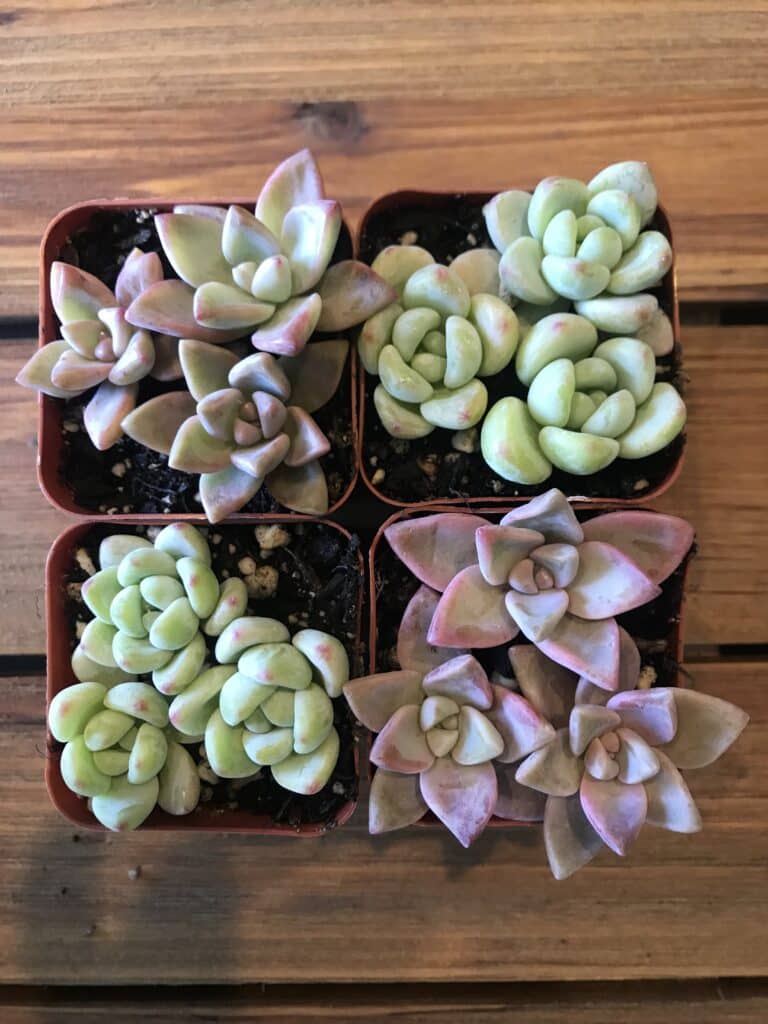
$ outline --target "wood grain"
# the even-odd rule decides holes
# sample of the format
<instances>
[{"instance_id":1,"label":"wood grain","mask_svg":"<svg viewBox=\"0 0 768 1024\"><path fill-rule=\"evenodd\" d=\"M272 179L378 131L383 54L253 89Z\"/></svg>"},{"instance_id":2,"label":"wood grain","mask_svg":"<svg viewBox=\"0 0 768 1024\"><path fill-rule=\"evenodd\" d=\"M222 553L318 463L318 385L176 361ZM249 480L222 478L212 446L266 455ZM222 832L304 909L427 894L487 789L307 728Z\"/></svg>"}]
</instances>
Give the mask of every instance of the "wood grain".
<instances>
[{"instance_id":1,"label":"wood grain","mask_svg":"<svg viewBox=\"0 0 768 1024\"><path fill-rule=\"evenodd\" d=\"M765 663L691 666L697 688L739 703L753 715L751 725L720 763L688 776L706 825L702 836L680 836L647 827L625 863L608 853L564 884L549 878L539 830L526 828L486 834L467 852L440 830L415 829L405 834L373 838L367 836L365 800L350 824L322 839L300 841L193 833L115 835L74 830L51 808L43 787L43 679L6 679L0 723L0 783L6 801L0 827L4 864L0 877L0 983L153 984L370 981L518 981L757 976L768 974L768 948L764 940L768 895L768 797L764 784L764 753L768 739L768 696ZM138 866L141 875L133 881L128 872Z\"/></svg>"},{"instance_id":2,"label":"wood grain","mask_svg":"<svg viewBox=\"0 0 768 1024\"><path fill-rule=\"evenodd\" d=\"M82 1024L134 1024L138 1019L149 1024L165 1024L183 1019L187 1024L217 1021L263 1024L325 1022L344 1024L445 1024L446 1020L466 1024L585 1024L743 1024L756 1024L768 1015L768 996L764 982L738 979L725 982L625 982L606 984L560 983L500 985L420 985L268 986L263 989L245 986L175 992L167 989L36 990L27 988L0 993L0 1014L4 1024L60 1024L75 1020Z\"/></svg>"},{"instance_id":3,"label":"wood grain","mask_svg":"<svg viewBox=\"0 0 768 1024\"><path fill-rule=\"evenodd\" d=\"M686 639L690 645L707 645L768 642L768 625L762 601L768 589L768 538L764 529L764 503L761 496L768 464L763 436L768 418L768 366L765 329L757 327L722 328L714 325L684 328L685 360L691 383L687 397L690 413L687 459L680 481L656 506L686 516L696 524L700 550L689 575ZM0 343L0 472L6 484L0 515L0 598L9 628L0 633L0 654L34 654L44 649L44 624L42 614L42 568L49 543L70 519L50 508L36 486L34 462L36 398L13 384L11 378L33 347L33 341Z\"/></svg>"}]
</instances>

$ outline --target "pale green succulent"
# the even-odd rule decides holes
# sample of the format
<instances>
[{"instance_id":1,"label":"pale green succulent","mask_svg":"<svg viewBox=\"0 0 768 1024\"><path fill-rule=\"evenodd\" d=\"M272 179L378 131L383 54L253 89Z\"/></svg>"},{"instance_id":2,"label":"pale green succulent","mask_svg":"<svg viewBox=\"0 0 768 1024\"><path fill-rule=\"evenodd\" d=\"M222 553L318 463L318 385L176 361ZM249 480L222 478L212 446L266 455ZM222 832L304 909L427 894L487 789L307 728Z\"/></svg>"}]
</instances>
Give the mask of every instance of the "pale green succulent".
<instances>
[{"instance_id":1,"label":"pale green succulent","mask_svg":"<svg viewBox=\"0 0 768 1024\"><path fill-rule=\"evenodd\" d=\"M478 249L462 254L448 267L437 264L427 251L417 246L402 245L385 248L374 261L372 269L398 292L398 299L367 320L358 337L358 349L365 369L381 379L374 393L374 403L384 428L395 438L414 439L428 435L437 426L457 431L475 426L484 416L488 399L486 386L478 378L497 374L510 363L518 342L518 317L499 296L498 256L491 249Z\"/></svg>"},{"instance_id":2,"label":"pale green succulent","mask_svg":"<svg viewBox=\"0 0 768 1024\"><path fill-rule=\"evenodd\" d=\"M660 451L683 430L687 411L679 393L670 383L656 382L656 356L649 342L633 337L611 337L599 343L597 329L587 318L571 313L558 313L542 318L527 331L517 351L516 370L519 380L528 387L527 403L515 397L504 397L490 409L481 430L481 448L486 463L505 479L530 486L547 480L554 466L573 475L586 475L600 471L617 458L640 459Z\"/></svg>"},{"instance_id":3,"label":"pale green succulent","mask_svg":"<svg viewBox=\"0 0 768 1024\"><path fill-rule=\"evenodd\" d=\"M221 778L249 778L268 765L276 782L285 789L304 796L316 793L327 783L336 765L339 752L339 737L334 727L333 697L338 697L350 675L346 649L333 635L306 628L293 636L280 621L264 617L241 616L229 622L218 634L215 651L217 666L204 671L173 698L168 714L177 732L192 741L204 737L206 755L213 771ZM216 635L208 620L207 633Z\"/></svg>"},{"instance_id":4,"label":"pale green succulent","mask_svg":"<svg viewBox=\"0 0 768 1024\"><path fill-rule=\"evenodd\" d=\"M599 328L613 333L632 334L646 324L657 308L657 300L646 292L657 285L672 266L673 256L669 241L659 230L641 230L651 223L657 206L657 189L647 164L631 161L607 166L587 184L572 178L550 177L541 181L533 192L511 191L496 195L484 208L485 221L493 242L501 254L498 270L502 286L512 299L523 302L522 316L529 324L538 319L537 309L546 314L566 311L570 302Z\"/></svg>"}]
</instances>

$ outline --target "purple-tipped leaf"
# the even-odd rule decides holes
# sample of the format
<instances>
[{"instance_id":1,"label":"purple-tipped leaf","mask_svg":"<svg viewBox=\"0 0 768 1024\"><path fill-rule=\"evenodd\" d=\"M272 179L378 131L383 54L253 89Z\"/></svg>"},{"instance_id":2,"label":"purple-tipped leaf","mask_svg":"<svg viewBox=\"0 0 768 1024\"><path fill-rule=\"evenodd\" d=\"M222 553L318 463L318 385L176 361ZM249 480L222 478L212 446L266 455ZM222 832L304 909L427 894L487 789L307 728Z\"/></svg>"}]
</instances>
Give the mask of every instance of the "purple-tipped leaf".
<instances>
[{"instance_id":1,"label":"purple-tipped leaf","mask_svg":"<svg viewBox=\"0 0 768 1024\"><path fill-rule=\"evenodd\" d=\"M109 376L111 364L87 359L69 348L60 355L51 372L51 383L56 387L69 392L81 392L99 384Z\"/></svg>"},{"instance_id":2,"label":"purple-tipped leaf","mask_svg":"<svg viewBox=\"0 0 768 1024\"><path fill-rule=\"evenodd\" d=\"M605 514L590 520L582 526L586 540L607 542L622 551L656 584L663 582L680 564L690 549L694 538L694 528L683 519L674 516L638 510L632 510Z\"/></svg>"},{"instance_id":3,"label":"purple-tipped leaf","mask_svg":"<svg viewBox=\"0 0 768 1024\"><path fill-rule=\"evenodd\" d=\"M596 705L577 705L572 711L569 720L569 734L571 749L574 756L581 756L594 739L614 729L621 724L621 718L618 713L602 706Z\"/></svg>"},{"instance_id":4,"label":"purple-tipped leaf","mask_svg":"<svg viewBox=\"0 0 768 1024\"><path fill-rule=\"evenodd\" d=\"M61 325L61 335L69 344L71 348L86 358L95 359L103 355L106 361L111 361L114 354L111 340L100 319L75 321Z\"/></svg>"},{"instance_id":5,"label":"purple-tipped leaf","mask_svg":"<svg viewBox=\"0 0 768 1024\"><path fill-rule=\"evenodd\" d=\"M310 515L323 515L328 511L329 503L326 476L318 460L297 468L281 465L268 476L266 483L269 491L279 503L292 510Z\"/></svg>"},{"instance_id":6,"label":"purple-tipped leaf","mask_svg":"<svg viewBox=\"0 0 768 1024\"><path fill-rule=\"evenodd\" d=\"M198 403L196 411L199 418L208 434L223 441L232 442L235 424L238 418L243 401L242 393L236 388L229 388L225 387L204 396Z\"/></svg>"},{"instance_id":7,"label":"purple-tipped leaf","mask_svg":"<svg viewBox=\"0 0 768 1024\"><path fill-rule=\"evenodd\" d=\"M169 382L181 379L184 375L178 353L179 339L171 335L163 334L154 338L155 360L150 376L154 379L163 382Z\"/></svg>"},{"instance_id":8,"label":"purple-tipped leaf","mask_svg":"<svg viewBox=\"0 0 768 1024\"><path fill-rule=\"evenodd\" d=\"M290 382L282 369L278 360L268 353L260 352L235 362L228 374L228 383L246 393L253 394L260 391L273 395L282 401L286 401L290 394Z\"/></svg>"},{"instance_id":9,"label":"purple-tipped leaf","mask_svg":"<svg viewBox=\"0 0 768 1024\"><path fill-rule=\"evenodd\" d=\"M319 291L322 302L322 310L317 326L319 331L330 332L342 331L361 323L397 299L397 292L367 265L355 260L346 260L329 267L320 283Z\"/></svg>"},{"instance_id":10,"label":"purple-tipped leaf","mask_svg":"<svg viewBox=\"0 0 768 1024\"><path fill-rule=\"evenodd\" d=\"M552 489L536 497L526 504L507 513L501 521L501 525L512 525L538 531L544 535L548 543L561 542L579 544L583 538L582 529L565 495L557 489Z\"/></svg>"},{"instance_id":11,"label":"purple-tipped leaf","mask_svg":"<svg viewBox=\"0 0 768 1024\"><path fill-rule=\"evenodd\" d=\"M256 207L256 216L277 238L281 233L285 216L293 206L324 198L323 182L317 165L309 149L303 149L286 159L270 174L261 191Z\"/></svg>"},{"instance_id":12,"label":"purple-tipped leaf","mask_svg":"<svg viewBox=\"0 0 768 1024\"><path fill-rule=\"evenodd\" d=\"M325 341L320 341L307 345L299 355L294 357L284 356L279 359L279 365L290 382L290 392L292 404L300 406L309 413L313 413L326 404L336 393L347 358L349 350L349 343L341 338Z\"/></svg>"},{"instance_id":13,"label":"purple-tipped leaf","mask_svg":"<svg viewBox=\"0 0 768 1024\"><path fill-rule=\"evenodd\" d=\"M261 486L263 481L239 470L234 465L214 473L205 473L200 476L200 497L208 522L216 523L237 512L253 498Z\"/></svg>"},{"instance_id":14,"label":"purple-tipped leaf","mask_svg":"<svg viewBox=\"0 0 768 1024\"><path fill-rule=\"evenodd\" d=\"M57 261L51 264L50 277L50 292L52 305L61 323L83 320L96 319L100 309L117 305L115 295L107 286L92 274L66 263Z\"/></svg>"},{"instance_id":15,"label":"purple-tipped leaf","mask_svg":"<svg viewBox=\"0 0 768 1024\"><path fill-rule=\"evenodd\" d=\"M475 535L478 528L488 524L480 516L448 513L439 514L392 523L384 532L387 540L396 555L420 581L442 593L460 571L477 563Z\"/></svg>"},{"instance_id":16,"label":"purple-tipped leaf","mask_svg":"<svg viewBox=\"0 0 768 1024\"><path fill-rule=\"evenodd\" d=\"M301 294L315 287L325 271L333 254L342 223L340 205L334 200L316 200L294 206L285 214L280 239L280 248L290 262L293 294Z\"/></svg>"},{"instance_id":17,"label":"purple-tipped leaf","mask_svg":"<svg viewBox=\"0 0 768 1024\"><path fill-rule=\"evenodd\" d=\"M419 705L423 697L420 672L402 670L371 675L352 680L343 686L344 695L355 717L367 728L374 732L380 732L398 708L410 705Z\"/></svg>"},{"instance_id":18,"label":"purple-tipped leaf","mask_svg":"<svg viewBox=\"0 0 768 1024\"><path fill-rule=\"evenodd\" d=\"M508 654L515 678L523 695L555 728L559 728L567 723L574 701L577 678L572 672L543 655L533 644L520 644L510 648Z\"/></svg>"},{"instance_id":19,"label":"purple-tipped leaf","mask_svg":"<svg viewBox=\"0 0 768 1024\"><path fill-rule=\"evenodd\" d=\"M155 216L155 225L165 254L179 278L194 288L209 282L231 283L231 268L222 254L222 224L212 217L177 213L164 213Z\"/></svg>"},{"instance_id":20,"label":"purple-tipped leaf","mask_svg":"<svg viewBox=\"0 0 768 1024\"><path fill-rule=\"evenodd\" d=\"M178 352L180 362L189 391L197 401L201 401L208 395L228 387L231 373L234 367L239 365L237 357L231 351L200 341L186 338L179 341ZM233 383L233 387L239 386Z\"/></svg>"},{"instance_id":21,"label":"purple-tipped leaf","mask_svg":"<svg viewBox=\"0 0 768 1024\"><path fill-rule=\"evenodd\" d=\"M674 737L661 748L680 769L692 769L706 766L712 763L734 743L749 721L749 716L741 709L727 701L688 689L670 688L677 714L677 728Z\"/></svg>"},{"instance_id":22,"label":"purple-tipped leaf","mask_svg":"<svg viewBox=\"0 0 768 1024\"><path fill-rule=\"evenodd\" d=\"M528 639L535 643L551 635L565 614L569 606L569 597L565 591L550 589L531 595L518 593L510 589L505 596L505 604L508 614Z\"/></svg>"},{"instance_id":23,"label":"purple-tipped leaf","mask_svg":"<svg viewBox=\"0 0 768 1024\"><path fill-rule=\"evenodd\" d=\"M633 639L623 628L619 627L619 670L617 692L636 689L638 681L641 661L639 651ZM612 693L596 685L586 678L580 678L577 685L574 700L574 704L606 704Z\"/></svg>"},{"instance_id":24,"label":"purple-tipped leaf","mask_svg":"<svg viewBox=\"0 0 768 1024\"><path fill-rule=\"evenodd\" d=\"M37 350L18 373L15 379L17 384L56 398L68 398L81 394L86 388L70 389L55 385L51 378L53 370L62 355L71 350L67 341L61 340L43 345Z\"/></svg>"},{"instance_id":25,"label":"purple-tipped leaf","mask_svg":"<svg viewBox=\"0 0 768 1024\"><path fill-rule=\"evenodd\" d=\"M520 784L547 795L561 797L570 796L578 791L583 771L583 766L580 760L573 755L570 746L568 729L560 729L548 743L528 755L517 768L515 778Z\"/></svg>"},{"instance_id":26,"label":"purple-tipped leaf","mask_svg":"<svg viewBox=\"0 0 768 1024\"><path fill-rule=\"evenodd\" d=\"M394 712L376 738L370 752L370 759L376 766L395 772L407 774L416 774L428 770L434 762L434 756L429 748L419 723L419 707L415 704L402 706Z\"/></svg>"},{"instance_id":27,"label":"purple-tipped leaf","mask_svg":"<svg viewBox=\"0 0 768 1024\"><path fill-rule=\"evenodd\" d=\"M451 757L438 758L429 770L423 772L420 777L421 793L429 808L453 834L464 847L469 847L484 830L493 814L498 798L498 787L494 768L490 762L471 766L457 765Z\"/></svg>"},{"instance_id":28,"label":"purple-tipped leaf","mask_svg":"<svg viewBox=\"0 0 768 1024\"><path fill-rule=\"evenodd\" d=\"M478 566L472 565L460 571L446 588L438 604L427 636L428 642L437 646L477 648L493 647L511 641L517 634L518 628L506 609L505 592L502 588L492 587L486 582Z\"/></svg>"},{"instance_id":29,"label":"purple-tipped leaf","mask_svg":"<svg viewBox=\"0 0 768 1024\"><path fill-rule=\"evenodd\" d=\"M489 584L496 586L506 584L513 569L537 547L544 544L544 536L536 531L510 526L486 525L477 528L475 536L478 563L484 577Z\"/></svg>"},{"instance_id":30,"label":"purple-tipped leaf","mask_svg":"<svg viewBox=\"0 0 768 1024\"><path fill-rule=\"evenodd\" d=\"M132 439L153 450L168 455L171 450L175 438L183 423L195 413L195 400L188 392L180 391L160 395L146 402L128 414L122 421L122 429Z\"/></svg>"},{"instance_id":31,"label":"purple-tipped leaf","mask_svg":"<svg viewBox=\"0 0 768 1024\"><path fill-rule=\"evenodd\" d=\"M582 810L579 795L564 798L552 796L547 799L544 817L544 835L545 847L550 868L556 880L564 880L591 861L604 845L600 837L591 826Z\"/></svg>"},{"instance_id":32,"label":"purple-tipped leaf","mask_svg":"<svg viewBox=\"0 0 768 1024\"><path fill-rule=\"evenodd\" d=\"M677 709L673 688L654 688L647 690L636 690L617 693L608 702L607 707L619 715L623 726L636 732L647 742L655 746L671 741L676 734L678 723Z\"/></svg>"},{"instance_id":33,"label":"purple-tipped leaf","mask_svg":"<svg viewBox=\"0 0 768 1024\"><path fill-rule=\"evenodd\" d=\"M543 794L519 783L515 778L516 765L504 765L495 763L494 767L496 772L498 793L497 800L494 810L494 815L505 820L514 820L524 822L539 822L543 820L546 798Z\"/></svg>"},{"instance_id":34,"label":"purple-tipped leaf","mask_svg":"<svg viewBox=\"0 0 768 1024\"><path fill-rule=\"evenodd\" d=\"M517 761L548 743L554 738L555 730L523 697L495 684L492 688L494 696L493 705L487 716L500 734L504 742L504 749L498 756L498 760L503 763L509 763Z\"/></svg>"},{"instance_id":35,"label":"purple-tipped leaf","mask_svg":"<svg viewBox=\"0 0 768 1024\"><path fill-rule=\"evenodd\" d=\"M182 424L175 437L169 455L169 467L188 473L212 473L226 468L230 463L232 444L217 439L208 434L198 416L193 415Z\"/></svg>"},{"instance_id":36,"label":"purple-tipped leaf","mask_svg":"<svg viewBox=\"0 0 768 1024\"><path fill-rule=\"evenodd\" d=\"M473 656L466 654L456 656L431 670L423 679L423 690L428 695L438 695L450 698L460 705L468 704L482 711L491 708L493 701L493 692L484 669Z\"/></svg>"},{"instance_id":37,"label":"purple-tipped leaf","mask_svg":"<svg viewBox=\"0 0 768 1024\"><path fill-rule=\"evenodd\" d=\"M660 766L658 773L645 784L648 803L646 823L677 833L694 833L700 831L702 827L701 817L689 790L682 776L673 762L662 750L655 750Z\"/></svg>"},{"instance_id":38,"label":"purple-tipped leaf","mask_svg":"<svg viewBox=\"0 0 768 1024\"><path fill-rule=\"evenodd\" d=\"M232 464L242 471L247 473L256 478L263 479L283 462L290 448L290 441L286 433L281 433L270 439L261 441L249 448L236 449L231 456Z\"/></svg>"},{"instance_id":39,"label":"purple-tipped leaf","mask_svg":"<svg viewBox=\"0 0 768 1024\"><path fill-rule=\"evenodd\" d=\"M661 593L660 588L647 577L632 560L616 547L601 541L586 541L579 547L579 565L575 578L568 588L570 602L569 609L572 614L584 619L595 620L610 618L648 603Z\"/></svg>"},{"instance_id":40,"label":"purple-tipped leaf","mask_svg":"<svg viewBox=\"0 0 768 1024\"><path fill-rule=\"evenodd\" d=\"M296 356L303 351L317 325L321 307L321 300L317 292L290 300L279 307L273 316L253 332L251 339L253 346L259 350L285 356Z\"/></svg>"},{"instance_id":41,"label":"purple-tipped leaf","mask_svg":"<svg viewBox=\"0 0 768 1024\"><path fill-rule=\"evenodd\" d=\"M421 795L419 776L394 773L379 768L374 775L369 792L369 833L375 835L406 827L421 819L428 809L426 803Z\"/></svg>"},{"instance_id":42,"label":"purple-tipped leaf","mask_svg":"<svg viewBox=\"0 0 768 1024\"><path fill-rule=\"evenodd\" d=\"M275 305L258 301L249 294L233 284L213 281L203 284L195 290L193 301L193 315L198 324L205 328L220 330L237 330L239 335L268 320L275 313Z\"/></svg>"},{"instance_id":43,"label":"purple-tipped leaf","mask_svg":"<svg viewBox=\"0 0 768 1024\"><path fill-rule=\"evenodd\" d=\"M536 645L544 654L560 664L604 689L616 691L619 681L619 655L620 647L618 626L614 619L589 622L566 614L551 634Z\"/></svg>"},{"instance_id":44,"label":"purple-tipped leaf","mask_svg":"<svg viewBox=\"0 0 768 1024\"><path fill-rule=\"evenodd\" d=\"M159 256L155 253L143 253L141 249L135 247L128 255L118 275L115 288L115 294L118 306L126 308L147 288L163 279L163 268Z\"/></svg>"},{"instance_id":45,"label":"purple-tipped leaf","mask_svg":"<svg viewBox=\"0 0 768 1024\"><path fill-rule=\"evenodd\" d=\"M203 327L197 323L194 314L194 290L182 281L171 279L158 282L148 288L131 303L125 314L127 321L134 326L179 338L193 339L214 344L223 344L242 335L242 329L224 330L215 330Z\"/></svg>"},{"instance_id":46,"label":"purple-tipped leaf","mask_svg":"<svg viewBox=\"0 0 768 1024\"><path fill-rule=\"evenodd\" d=\"M314 420L305 410L298 406L290 406L286 409L287 415L285 420L284 429L290 439L290 446L284 460L287 467L300 467L328 453L331 447L330 442Z\"/></svg>"},{"instance_id":47,"label":"purple-tipped leaf","mask_svg":"<svg viewBox=\"0 0 768 1024\"><path fill-rule=\"evenodd\" d=\"M84 410L84 426L94 446L101 451L107 450L123 436L122 422L135 408L138 389L138 385L117 386L105 380L97 389Z\"/></svg>"},{"instance_id":48,"label":"purple-tipped leaf","mask_svg":"<svg viewBox=\"0 0 768 1024\"><path fill-rule=\"evenodd\" d=\"M598 781L585 772L580 785L580 798L583 811L592 827L606 845L619 856L625 856L638 835L646 819L647 801L645 787L641 784L627 785L614 780Z\"/></svg>"},{"instance_id":49,"label":"purple-tipped leaf","mask_svg":"<svg viewBox=\"0 0 768 1024\"><path fill-rule=\"evenodd\" d=\"M579 552L577 548L569 544L561 543L545 544L533 552L531 556L534 563L550 572L554 582L554 586L558 588L567 588L577 575L579 563Z\"/></svg>"},{"instance_id":50,"label":"purple-tipped leaf","mask_svg":"<svg viewBox=\"0 0 768 1024\"><path fill-rule=\"evenodd\" d=\"M153 342L149 333L143 330L137 330L132 335L125 350L109 372L109 381L118 386L124 386L136 383L148 375L152 370L155 360L155 350Z\"/></svg>"},{"instance_id":51,"label":"purple-tipped leaf","mask_svg":"<svg viewBox=\"0 0 768 1024\"><path fill-rule=\"evenodd\" d=\"M660 762L656 753L645 740L631 729L619 728L616 732L621 744L614 760L620 769L617 777L620 782L630 784L647 782L657 774L660 768Z\"/></svg>"},{"instance_id":52,"label":"purple-tipped leaf","mask_svg":"<svg viewBox=\"0 0 768 1024\"><path fill-rule=\"evenodd\" d=\"M398 631L397 644L397 659L402 669L410 669L425 674L456 656L457 650L450 648L433 646L427 642L427 633L440 596L437 592L422 584L411 598L403 614Z\"/></svg>"},{"instance_id":53,"label":"purple-tipped leaf","mask_svg":"<svg viewBox=\"0 0 768 1024\"><path fill-rule=\"evenodd\" d=\"M258 265L264 261L280 253L280 244L274 233L248 211L241 207L233 205L226 212L223 224L221 245L223 254L228 264L234 267L247 262L252 262Z\"/></svg>"},{"instance_id":54,"label":"purple-tipped leaf","mask_svg":"<svg viewBox=\"0 0 768 1024\"><path fill-rule=\"evenodd\" d=\"M282 430L287 416L287 410L283 402L278 398L266 391L256 391L251 394L257 413L257 417L264 437L268 439L273 437Z\"/></svg>"}]
</instances>

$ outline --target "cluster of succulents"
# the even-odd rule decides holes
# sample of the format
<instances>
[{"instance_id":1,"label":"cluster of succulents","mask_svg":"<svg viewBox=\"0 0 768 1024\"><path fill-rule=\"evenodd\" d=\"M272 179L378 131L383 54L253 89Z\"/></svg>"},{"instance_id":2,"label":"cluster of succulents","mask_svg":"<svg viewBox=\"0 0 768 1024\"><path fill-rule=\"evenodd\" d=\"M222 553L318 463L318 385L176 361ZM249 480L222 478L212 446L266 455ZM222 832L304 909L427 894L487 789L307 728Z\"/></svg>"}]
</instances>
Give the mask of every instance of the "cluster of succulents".
<instances>
[{"instance_id":1,"label":"cluster of succulents","mask_svg":"<svg viewBox=\"0 0 768 1024\"><path fill-rule=\"evenodd\" d=\"M17 375L18 383L53 397L67 399L97 388L84 410L84 425L96 448L109 449L125 434L169 458L171 469L201 474L200 499L212 523L242 508L265 483L275 501L297 511L323 513L328 507L326 479L317 459L329 451L330 443L310 417L336 393L349 345L345 339L310 341L316 331L335 334L357 324L393 302L397 292L371 268L351 258L331 264L342 224L340 204L325 198L319 169L307 149L285 160L270 176L259 195L255 216L242 207L183 205L154 218L163 253L178 276L165 279L159 254L135 250L125 260L113 292L93 275L65 263L53 263L50 278L52 306L60 321L62 339L43 345ZM187 392L174 388L141 403L140 381L149 374L164 383L186 377ZM245 357L248 334L257 354Z\"/></svg>"},{"instance_id":2,"label":"cluster of succulents","mask_svg":"<svg viewBox=\"0 0 768 1024\"><path fill-rule=\"evenodd\" d=\"M498 257L490 250L475 250L463 254L449 267L438 264L427 250L415 245L393 245L380 252L371 268L397 292L398 298L366 321L358 336L358 350L365 370L381 379L372 396L384 428L395 438L413 439L429 435L437 426L457 431L473 427L483 418L488 402L488 391L480 379L503 371L513 358L518 342L518 317L499 297Z\"/></svg>"},{"instance_id":3,"label":"cluster of succulents","mask_svg":"<svg viewBox=\"0 0 768 1024\"><path fill-rule=\"evenodd\" d=\"M730 703L677 687L653 686L655 673L641 670L641 657L635 642L613 617L651 602L691 549L694 533L685 520L640 510L602 514L580 523L561 491L553 490L510 512L498 526L470 513L441 513L397 521L384 531L392 551L421 582L402 615L397 640L398 669L349 682L343 689L355 714L376 736L370 755L376 770L371 789L369 827L372 834L405 827L432 811L466 847L480 835L493 816L520 821L544 821L545 846L554 876L563 879L593 858L603 844L624 856L644 822L679 832L697 832L702 822L679 770L708 766L737 739L748 717ZM491 683L478 659L483 649L505 647L521 632L527 641L507 648L512 676L495 673Z\"/></svg>"},{"instance_id":4,"label":"cluster of succulents","mask_svg":"<svg viewBox=\"0 0 768 1024\"><path fill-rule=\"evenodd\" d=\"M157 806L172 815L190 814L199 803L200 785L196 761L185 746L203 744L209 766L219 779L254 778L268 765L277 784L289 791L305 795L318 792L330 778L339 756L339 738L335 730L332 698L338 697L350 674L346 650L337 638L315 629L303 629L292 636L279 620L247 615L247 585L238 577L228 577L221 584L212 570L210 548L201 533L188 523L173 523L159 531L153 543L140 536L118 534L105 537L99 548L99 570L82 583L82 599L95 616L85 627L71 661L78 682L59 691L50 703L48 719L52 737L63 744L61 771L65 784L78 795L89 798L94 816L110 830L136 829Z\"/></svg>"}]
</instances>

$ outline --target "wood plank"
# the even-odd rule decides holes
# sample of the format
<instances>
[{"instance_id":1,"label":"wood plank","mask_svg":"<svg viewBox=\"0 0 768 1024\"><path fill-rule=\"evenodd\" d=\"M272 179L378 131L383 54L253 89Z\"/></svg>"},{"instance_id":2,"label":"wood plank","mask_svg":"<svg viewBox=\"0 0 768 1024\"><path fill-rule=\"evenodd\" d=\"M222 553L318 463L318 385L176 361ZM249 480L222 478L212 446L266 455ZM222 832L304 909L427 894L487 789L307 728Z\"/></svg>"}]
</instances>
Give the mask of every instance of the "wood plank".
<instances>
[{"instance_id":1,"label":"wood plank","mask_svg":"<svg viewBox=\"0 0 768 1024\"><path fill-rule=\"evenodd\" d=\"M697 527L700 551L690 570L686 638L691 645L768 642L768 627L761 600L768 589L768 538L763 527L763 502L760 496L768 467L763 435L768 417L768 368L763 327L721 327L710 325L684 329L686 367L691 378L688 397L690 414L687 460L681 478L670 493L656 503L659 508L689 517ZM0 471L7 486L0 514L0 600L6 609L8 627L0 636L0 654L40 653L44 647L44 625L42 615L42 566L51 539L70 519L52 510L38 490L34 472L35 397L11 383L14 374L34 345L31 341L0 343Z\"/></svg>"},{"instance_id":2,"label":"wood plank","mask_svg":"<svg viewBox=\"0 0 768 1024\"><path fill-rule=\"evenodd\" d=\"M468 852L439 830L420 829L374 840L366 834L364 801L350 825L322 839L305 841L193 833L115 835L77 831L56 816L43 788L42 678L6 679L0 723L0 783L6 802L0 825L4 864L0 880L0 984L175 984L297 982L547 981L768 975L767 917L768 799L764 784L764 753L768 739L767 664L690 665L699 689L736 701L753 715L751 725L722 762L688 776L706 825L701 836L679 836L647 827L626 862L607 854L565 884L550 879L538 830L525 828L487 834Z\"/></svg>"},{"instance_id":3,"label":"wood plank","mask_svg":"<svg viewBox=\"0 0 768 1024\"><path fill-rule=\"evenodd\" d=\"M155 1024L225 1021L265 1024L331 1021L346 1024L425 1024L455 1020L463 1024L562 1024L566 1013L568 1024L675 1024L754 1024L768 1016L768 999L765 982L738 979L727 982L660 982L583 984L449 985L425 985L267 986L264 990L249 987L184 990L91 989L23 990L0 991L0 1012L4 1024L58 1024L72 1020L88 1024L132 1024L139 1019Z\"/></svg>"}]
</instances>

